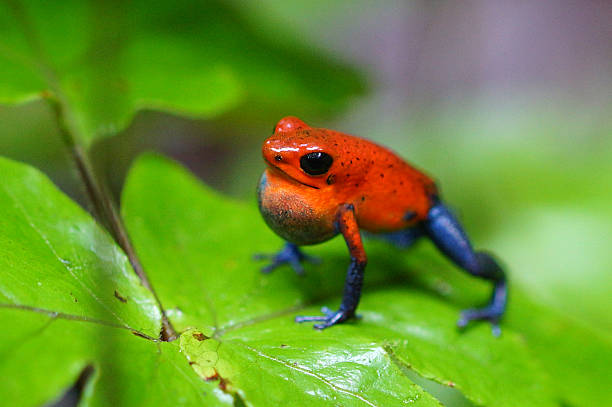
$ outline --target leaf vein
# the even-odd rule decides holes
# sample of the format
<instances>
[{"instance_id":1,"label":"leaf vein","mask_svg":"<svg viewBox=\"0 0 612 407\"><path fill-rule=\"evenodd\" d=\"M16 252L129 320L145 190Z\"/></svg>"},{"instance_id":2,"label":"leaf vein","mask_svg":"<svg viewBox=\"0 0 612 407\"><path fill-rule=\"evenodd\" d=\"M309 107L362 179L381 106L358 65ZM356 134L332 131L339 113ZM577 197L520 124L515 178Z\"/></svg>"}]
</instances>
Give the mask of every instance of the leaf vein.
<instances>
[{"instance_id":1,"label":"leaf vein","mask_svg":"<svg viewBox=\"0 0 612 407\"><path fill-rule=\"evenodd\" d=\"M335 391L351 396L359 400L372 407L377 407L377 406L359 394L335 385L323 377L307 369L300 366L291 364L283 360L266 354L243 343L236 343L263 358L279 363L293 371L296 371L300 373L314 378L318 380L334 390Z\"/></svg>"},{"instance_id":2,"label":"leaf vein","mask_svg":"<svg viewBox=\"0 0 612 407\"><path fill-rule=\"evenodd\" d=\"M21 310L24 311L33 312L47 315L53 319L62 319L69 320L92 323L102 325L108 327L128 330L146 339L157 342L159 340L127 325L123 325L110 322L85 316L54 311L25 305L0 303L0 308Z\"/></svg>"},{"instance_id":3,"label":"leaf vein","mask_svg":"<svg viewBox=\"0 0 612 407\"><path fill-rule=\"evenodd\" d=\"M85 284L80 280L71 267L67 264L65 260L61 258L45 234L40 230L39 230L23 207L11 192L4 186L3 187L6 193L11 199L16 207L22 214L28 224L44 242L55 257L63 266L78 284L103 308L115 317L121 324L126 325L124 320L118 315L106 304Z\"/></svg>"}]
</instances>

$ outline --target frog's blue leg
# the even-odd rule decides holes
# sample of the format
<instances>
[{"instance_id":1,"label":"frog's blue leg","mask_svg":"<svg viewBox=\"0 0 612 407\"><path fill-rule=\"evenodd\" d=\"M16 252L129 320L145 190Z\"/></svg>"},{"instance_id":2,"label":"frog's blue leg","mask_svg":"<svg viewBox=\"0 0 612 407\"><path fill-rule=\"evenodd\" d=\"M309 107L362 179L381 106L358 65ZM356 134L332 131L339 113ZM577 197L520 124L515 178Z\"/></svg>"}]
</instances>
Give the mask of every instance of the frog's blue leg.
<instances>
[{"instance_id":1,"label":"frog's blue leg","mask_svg":"<svg viewBox=\"0 0 612 407\"><path fill-rule=\"evenodd\" d=\"M446 206L439 202L430 209L427 219L424 223L425 231L438 249L457 265L474 276L493 281L494 287L489 304L483 308L463 310L457 325L463 327L473 320L489 320L493 326L493 332L496 336L500 334L499 322L506 308L507 296L507 285L505 273L495 260L487 253L474 251L466 234L457 220Z\"/></svg>"},{"instance_id":2,"label":"frog's blue leg","mask_svg":"<svg viewBox=\"0 0 612 407\"><path fill-rule=\"evenodd\" d=\"M347 320L355 317L355 312L360 299L365 267L367 263L367 257L362 244L361 236L354 210L353 205L349 204L341 207L337 215L336 226L337 230L342 234L349 250L351 260L347 272L342 301L339 309L335 312L325 307L322 310L324 315L310 316L296 316L295 322L311 322L315 321L321 323L313 325L315 329L324 329Z\"/></svg>"},{"instance_id":3,"label":"frog's blue leg","mask_svg":"<svg viewBox=\"0 0 612 407\"><path fill-rule=\"evenodd\" d=\"M379 234L372 234L371 236L385 241L397 247L402 249L406 249L410 247L426 233L422 226L418 225L413 227L394 232Z\"/></svg>"},{"instance_id":4,"label":"frog's blue leg","mask_svg":"<svg viewBox=\"0 0 612 407\"><path fill-rule=\"evenodd\" d=\"M289 264L298 275L304 275L305 273L302 263L304 260L315 264L320 263L320 259L305 254L300 250L298 246L292 243L286 242L285 246L277 254L257 254L253 257L257 260L267 259L272 261L271 263L263 267L261 271L266 274L271 272L278 267L285 264Z\"/></svg>"}]
</instances>

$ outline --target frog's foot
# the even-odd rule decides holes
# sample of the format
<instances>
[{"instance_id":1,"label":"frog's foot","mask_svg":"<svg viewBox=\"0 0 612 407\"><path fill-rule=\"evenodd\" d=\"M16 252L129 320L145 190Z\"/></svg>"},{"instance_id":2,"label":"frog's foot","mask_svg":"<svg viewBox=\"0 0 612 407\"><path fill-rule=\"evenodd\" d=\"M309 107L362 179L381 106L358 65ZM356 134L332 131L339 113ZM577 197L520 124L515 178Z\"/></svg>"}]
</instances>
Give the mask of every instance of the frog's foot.
<instances>
[{"instance_id":1,"label":"frog's foot","mask_svg":"<svg viewBox=\"0 0 612 407\"><path fill-rule=\"evenodd\" d=\"M460 329L466 327L470 321L483 320L489 321L492 325L492 334L497 337L501 335L501 329L499 325L499 322L504 312L504 308L493 304L491 304L483 308L473 309L467 309L462 311L459 320L457 321L457 325Z\"/></svg>"},{"instance_id":2,"label":"frog's foot","mask_svg":"<svg viewBox=\"0 0 612 407\"><path fill-rule=\"evenodd\" d=\"M345 311L341 309L337 311L333 311L327 307L322 307L321 312L325 315L319 316L297 316L294 321L299 323L306 322L321 322L323 323L313 325L314 329L322 330L329 327L343 322L351 318L355 317L354 312Z\"/></svg>"},{"instance_id":3,"label":"frog's foot","mask_svg":"<svg viewBox=\"0 0 612 407\"><path fill-rule=\"evenodd\" d=\"M298 275L304 275L305 273L302 262L306 261L315 264L319 264L321 260L315 257L307 255L300 251L299 246L289 243L287 243L282 250L275 254L254 254L254 260L271 260L270 264L264 266L261 270L261 272L266 274L272 272L278 267L285 264L289 264Z\"/></svg>"}]
</instances>

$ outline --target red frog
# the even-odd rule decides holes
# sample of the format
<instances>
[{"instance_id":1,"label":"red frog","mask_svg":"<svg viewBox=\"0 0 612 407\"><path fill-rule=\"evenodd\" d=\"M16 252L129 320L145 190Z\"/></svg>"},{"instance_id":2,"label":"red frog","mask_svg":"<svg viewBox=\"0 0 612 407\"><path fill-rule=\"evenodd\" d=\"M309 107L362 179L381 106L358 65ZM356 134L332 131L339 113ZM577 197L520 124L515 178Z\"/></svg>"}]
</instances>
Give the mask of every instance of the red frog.
<instances>
[{"instance_id":1,"label":"red frog","mask_svg":"<svg viewBox=\"0 0 612 407\"><path fill-rule=\"evenodd\" d=\"M283 264L290 264L298 274L303 274L302 260L313 260L300 251L299 246L321 243L341 233L349 249L350 259L342 302L337 312L324 308L321 316L298 316L296 322L316 321L315 328L323 329L353 318L360 299L363 277L367 259L362 243L361 230L377 234L402 247L407 247L421 237L428 237L440 251L460 268L477 277L492 281L494 287L490 303L484 308L463 310L457 325L464 327L472 320L487 320L492 323L495 336L500 334L499 322L505 310L507 297L507 287L505 273L492 256L484 252L475 251L458 221L441 199L434 181L388 149L367 140L332 130L311 127L296 117L286 117L279 121L272 136L264 142L262 151L267 167L263 174L258 187L259 208L267 224L288 243L275 255L259 255L258 258L271 258L272 262L261 270L266 273Z\"/></svg>"}]
</instances>

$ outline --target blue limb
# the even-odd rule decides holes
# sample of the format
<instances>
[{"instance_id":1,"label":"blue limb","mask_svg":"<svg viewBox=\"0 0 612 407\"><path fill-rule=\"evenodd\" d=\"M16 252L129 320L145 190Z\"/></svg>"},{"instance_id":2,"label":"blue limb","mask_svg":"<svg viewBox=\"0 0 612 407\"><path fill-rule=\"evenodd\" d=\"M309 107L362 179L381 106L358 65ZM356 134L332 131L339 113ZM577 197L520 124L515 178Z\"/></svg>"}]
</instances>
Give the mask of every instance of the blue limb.
<instances>
[{"instance_id":1,"label":"blue limb","mask_svg":"<svg viewBox=\"0 0 612 407\"><path fill-rule=\"evenodd\" d=\"M318 321L322 323L315 324L313 328L321 330L355 317L355 312L360 299L365 267L367 263L367 257L363 247L359 229L354 212L354 206L349 204L342 207L337 216L336 225L337 229L343 236L349 250L350 258L350 262L347 273L341 305L337 311L332 311L325 307L322 310L324 315L318 316L299 316L295 318L296 323Z\"/></svg>"},{"instance_id":2,"label":"blue limb","mask_svg":"<svg viewBox=\"0 0 612 407\"><path fill-rule=\"evenodd\" d=\"M457 324L463 329L471 320L487 320L491 322L494 336L498 336L501 332L499 322L505 311L507 300L507 285L505 273L489 253L474 251L465 232L454 216L446 206L439 202L430 209L427 220L423 223L425 230L430 238L440 251L450 259L458 266L472 275L480 278L492 281L494 285L493 292L489 304L483 308L463 310Z\"/></svg>"},{"instance_id":3,"label":"blue limb","mask_svg":"<svg viewBox=\"0 0 612 407\"><path fill-rule=\"evenodd\" d=\"M401 249L406 249L410 247L426 233L420 225L393 232L380 234L370 235L374 237L385 241Z\"/></svg>"},{"instance_id":4,"label":"blue limb","mask_svg":"<svg viewBox=\"0 0 612 407\"><path fill-rule=\"evenodd\" d=\"M320 263L320 259L307 255L301 251L297 245L287 242L283 248L277 254L254 254L254 260L261 260L266 259L271 260L271 263L265 266L261 270L262 273L270 273L278 267L285 264L289 264L298 275L304 275L305 272L301 262L306 261L316 264Z\"/></svg>"}]
</instances>

